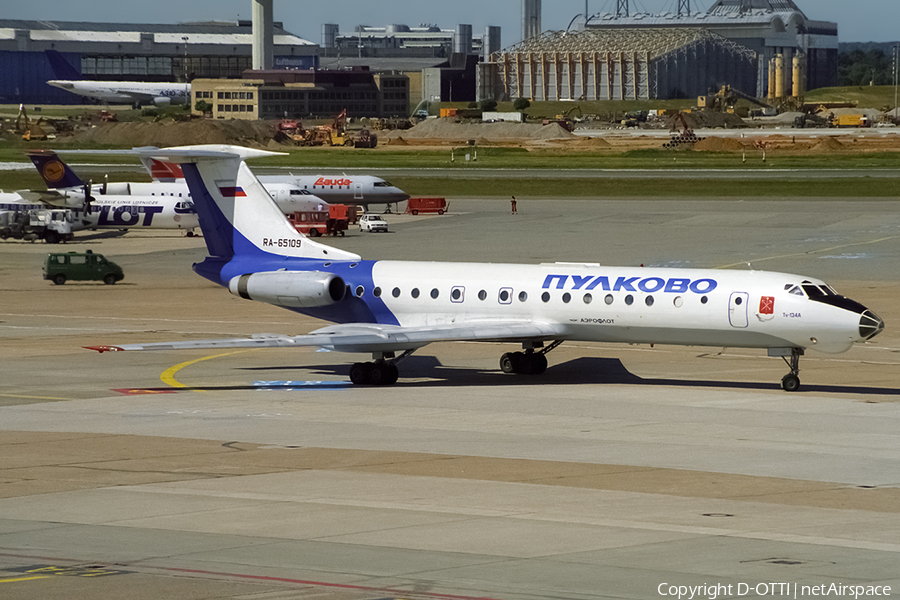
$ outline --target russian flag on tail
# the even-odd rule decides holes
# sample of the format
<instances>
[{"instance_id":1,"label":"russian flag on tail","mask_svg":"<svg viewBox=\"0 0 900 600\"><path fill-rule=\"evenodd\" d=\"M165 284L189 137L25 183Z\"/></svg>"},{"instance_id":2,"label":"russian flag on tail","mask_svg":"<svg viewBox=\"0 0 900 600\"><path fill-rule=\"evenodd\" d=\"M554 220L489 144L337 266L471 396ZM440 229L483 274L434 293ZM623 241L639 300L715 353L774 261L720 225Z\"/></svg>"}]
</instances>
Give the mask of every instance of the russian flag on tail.
<instances>
[{"instance_id":1,"label":"russian flag on tail","mask_svg":"<svg viewBox=\"0 0 900 600\"><path fill-rule=\"evenodd\" d=\"M227 198L246 197L247 195L244 190L240 187L221 187L220 185L219 190L221 195Z\"/></svg>"}]
</instances>

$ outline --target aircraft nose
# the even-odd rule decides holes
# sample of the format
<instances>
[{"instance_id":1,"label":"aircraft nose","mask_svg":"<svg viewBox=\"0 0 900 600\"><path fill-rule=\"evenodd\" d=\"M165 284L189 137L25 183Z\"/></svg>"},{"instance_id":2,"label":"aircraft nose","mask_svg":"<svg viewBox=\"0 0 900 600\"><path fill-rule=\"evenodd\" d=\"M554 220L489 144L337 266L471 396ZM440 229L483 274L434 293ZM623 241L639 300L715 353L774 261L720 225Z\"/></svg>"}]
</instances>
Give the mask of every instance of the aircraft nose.
<instances>
[{"instance_id":1,"label":"aircraft nose","mask_svg":"<svg viewBox=\"0 0 900 600\"><path fill-rule=\"evenodd\" d=\"M861 314L859 325L859 331L860 337L866 340L870 340L879 334L884 330L885 326L884 320L870 310L867 310Z\"/></svg>"}]
</instances>

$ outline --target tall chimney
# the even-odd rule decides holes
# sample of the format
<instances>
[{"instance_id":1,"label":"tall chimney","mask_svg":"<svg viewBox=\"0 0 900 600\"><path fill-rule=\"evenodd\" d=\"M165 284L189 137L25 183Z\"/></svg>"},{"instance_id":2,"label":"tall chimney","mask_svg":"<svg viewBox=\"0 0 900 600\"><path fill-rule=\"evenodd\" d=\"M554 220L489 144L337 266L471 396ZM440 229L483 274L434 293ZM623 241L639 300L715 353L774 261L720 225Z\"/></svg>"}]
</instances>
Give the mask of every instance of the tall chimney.
<instances>
[{"instance_id":1,"label":"tall chimney","mask_svg":"<svg viewBox=\"0 0 900 600\"><path fill-rule=\"evenodd\" d=\"M252 0L252 69L257 70L269 70L273 68L274 60L274 31L273 0Z\"/></svg>"},{"instance_id":2,"label":"tall chimney","mask_svg":"<svg viewBox=\"0 0 900 600\"><path fill-rule=\"evenodd\" d=\"M523 0L523 41L542 34L541 17L542 10L541 7L541 0Z\"/></svg>"}]
</instances>

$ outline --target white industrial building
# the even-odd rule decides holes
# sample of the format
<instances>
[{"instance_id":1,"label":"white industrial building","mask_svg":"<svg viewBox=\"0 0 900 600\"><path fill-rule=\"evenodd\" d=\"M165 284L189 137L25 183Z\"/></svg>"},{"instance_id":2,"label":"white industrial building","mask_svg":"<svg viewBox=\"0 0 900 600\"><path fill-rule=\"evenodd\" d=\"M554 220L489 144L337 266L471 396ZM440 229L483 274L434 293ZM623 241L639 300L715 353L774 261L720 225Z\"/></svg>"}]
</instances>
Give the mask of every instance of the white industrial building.
<instances>
[{"instance_id":1,"label":"white industrial building","mask_svg":"<svg viewBox=\"0 0 900 600\"><path fill-rule=\"evenodd\" d=\"M607 100L688 98L704 95L724 85L757 97L768 96L770 87L790 91L800 69L803 90L838 85L838 24L809 19L793 0L716 0L707 12L693 12L690 0L678 0L676 12L656 14L632 11L630 0L615 0L616 13L589 14L573 19L570 31L551 31L533 35L532 23L539 20L540 0L522 0L524 41L519 44L491 54L490 61L479 68L478 98L512 99L522 97L536 100L583 99Z\"/></svg>"}]
</instances>

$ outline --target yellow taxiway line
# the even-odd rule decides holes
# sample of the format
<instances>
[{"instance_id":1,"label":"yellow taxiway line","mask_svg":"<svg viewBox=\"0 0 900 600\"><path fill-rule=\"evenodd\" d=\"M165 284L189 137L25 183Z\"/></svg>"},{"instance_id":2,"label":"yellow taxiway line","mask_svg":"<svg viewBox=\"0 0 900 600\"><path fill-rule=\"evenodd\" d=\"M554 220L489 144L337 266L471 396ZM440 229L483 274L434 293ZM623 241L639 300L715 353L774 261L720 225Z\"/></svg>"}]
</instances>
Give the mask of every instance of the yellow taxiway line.
<instances>
[{"instance_id":1,"label":"yellow taxiway line","mask_svg":"<svg viewBox=\"0 0 900 600\"><path fill-rule=\"evenodd\" d=\"M198 363L223 357L248 352L252 350L241 350L238 351L214 355L186 362L173 366L162 373L160 377L161 381L165 384L175 388L187 388L188 386L176 380L175 376L178 372L187 367Z\"/></svg>"}]
</instances>

